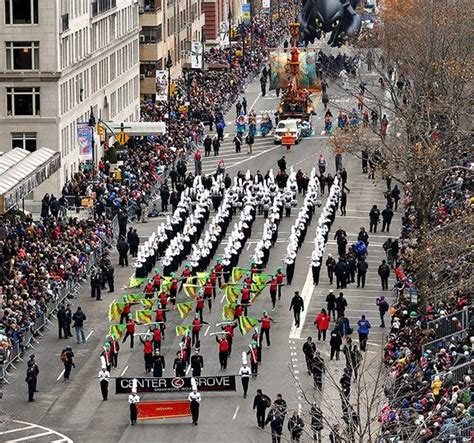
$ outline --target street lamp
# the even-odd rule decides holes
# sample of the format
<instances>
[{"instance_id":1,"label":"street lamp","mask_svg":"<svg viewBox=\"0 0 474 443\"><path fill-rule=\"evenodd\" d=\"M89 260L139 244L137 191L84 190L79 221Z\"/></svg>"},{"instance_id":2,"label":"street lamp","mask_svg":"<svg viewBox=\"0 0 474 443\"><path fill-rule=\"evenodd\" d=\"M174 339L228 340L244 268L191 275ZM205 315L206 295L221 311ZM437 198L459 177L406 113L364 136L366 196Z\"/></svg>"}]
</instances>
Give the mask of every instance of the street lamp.
<instances>
[{"instance_id":1,"label":"street lamp","mask_svg":"<svg viewBox=\"0 0 474 443\"><path fill-rule=\"evenodd\" d=\"M94 107L90 106L90 115L88 125L90 127L92 134L91 141L92 139L92 170L94 173L95 169L95 139L94 134L95 132L94 128L96 124L96 120L94 115L93 108Z\"/></svg>"},{"instance_id":2,"label":"street lamp","mask_svg":"<svg viewBox=\"0 0 474 443\"><path fill-rule=\"evenodd\" d=\"M168 134L170 134L171 118L170 114L171 108L171 69L173 65L169 49L166 62L166 65L165 65L168 71L168 106L167 104L168 110L168 119L167 124Z\"/></svg>"}]
</instances>

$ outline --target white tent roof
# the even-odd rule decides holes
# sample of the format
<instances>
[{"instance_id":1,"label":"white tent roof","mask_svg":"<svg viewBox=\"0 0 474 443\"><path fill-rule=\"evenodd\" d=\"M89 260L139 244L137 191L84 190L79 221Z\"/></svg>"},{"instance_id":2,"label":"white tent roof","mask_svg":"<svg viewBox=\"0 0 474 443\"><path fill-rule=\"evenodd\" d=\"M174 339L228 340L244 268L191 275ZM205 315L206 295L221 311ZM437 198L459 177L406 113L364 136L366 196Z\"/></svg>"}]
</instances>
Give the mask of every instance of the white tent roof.
<instances>
[{"instance_id":1,"label":"white tent roof","mask_svg":"<svg viewBox=\"0 0 474 443\"><path fill-rule=\"evenodd\" d=\"M121 130L121 126L123 123L124 132L130 136L142 136L162 134L166 133L166 124L163 122L115 122L107 122L107 124L117 135Z\"/></svg>"},{"instance_id":2,"label":"white tent roof","mask_svg":"<svg viewBox=\"0 0 474 443\"><path fill-rule=\"evenodd\" d=\"M15 148L5 153L5 154L0 157L0 175L4 174L7 170L29 155L30 153L29 151L19 148Z\"/></svg>"}]
</instances>

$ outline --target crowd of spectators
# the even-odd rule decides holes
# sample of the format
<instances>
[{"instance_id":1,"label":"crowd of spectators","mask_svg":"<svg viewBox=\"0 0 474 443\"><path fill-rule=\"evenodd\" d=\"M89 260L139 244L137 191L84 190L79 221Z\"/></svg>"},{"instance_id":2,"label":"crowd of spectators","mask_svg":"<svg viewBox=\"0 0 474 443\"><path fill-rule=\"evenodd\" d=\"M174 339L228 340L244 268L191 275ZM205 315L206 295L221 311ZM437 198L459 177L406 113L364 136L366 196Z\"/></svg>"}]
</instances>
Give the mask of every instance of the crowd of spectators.
<instances>
[{"instance_id":1,"label":"crowd of spectators","mask_svg":"<svg viewBox=\"0 0 474 443\"><path fill-rule=\"evenodd\" d=\"M385 351L385 362L389 371L391 383L386 392L388 399L379 418L384 434L387 438L397 435L402 439L424 442L437 438L443 441L457 441L462 437L471 438L474 425L474 326L471 305L469 285L462 285L454 274L453 261L473 261L463 252L463 257L452 257L440 254L441 268L445 262L449 275L432 275L433 283L440 277L448 280L448 288L421 304L415 303L416 279L413 257L417 247L416 232L416 208L410 203L410 193L407 189L406 209L402 221L400 258L396 270L400 300L391 308L392 324ZM448 223L462 222L472 216L473 198L470 166L460 157L461 168L453 168L445 178L442 188L431 210L429 229L449 228ZM461 237L458 241L469 241ZM454 313L465 310L461 315Z\"/></svg>"}]
</instances>

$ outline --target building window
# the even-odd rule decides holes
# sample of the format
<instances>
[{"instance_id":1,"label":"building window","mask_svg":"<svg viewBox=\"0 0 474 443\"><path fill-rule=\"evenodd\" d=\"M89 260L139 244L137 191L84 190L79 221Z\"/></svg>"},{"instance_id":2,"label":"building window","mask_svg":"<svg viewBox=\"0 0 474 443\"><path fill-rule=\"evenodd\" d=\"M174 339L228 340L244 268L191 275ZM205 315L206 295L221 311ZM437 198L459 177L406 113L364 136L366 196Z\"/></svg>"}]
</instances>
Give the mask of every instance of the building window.
<instances>
[{"instance_id":1,"label":"building window","mask_svg":"<svg viewBox=\"0 0 474 443\"><path fill-rule=\"evenodd\" d=\"M30 152L34 152L37 148L36 145L37 141L36 139L37 133L12 133L11 136L12 143L11 144L12 149L19 148L24 149Z\"/></svg>"},{"instance_id":2,"label":"building window","mask_svg":"<svg viewBox=\"0 0 474 443\"><path fill-rule=\"evenodd\" d=\"M17 87L13 88L6 88L7 92L7 111L9 116L36 115L40 115L40 88L32 87L34 88L19 88Z\"/></svg>"},{"instance_id":3,"label":"building window","mask_svg":"<svg viewBox=\"0 0 474 443\"><path fill-rule=\"evenodd\" d=\"M161 25L157 27L143 27L142 30L140 38L140 42L142 43L149 44L155 44L162 41L162 29Z\"/></svg>"},{"instance_id":4,"label":"building window","mask_svg":"<svg viewBox=\"0 0 474 443\"><path fill-rule=\"evenodd\" d=\"M6 51L7 61L6 59L7 70L18 70L22 71L27 70L39 70L39 42L6 42Z\"/></svg>"},{"instance_id":5,"label":"building window","mask_svg":"<svg viewBox=\"0 0 474 443\"><path fill-rule=\"evenodd\" d=\"M4 0L5 4L5 24L13 25L38 24L38 0Z\"/></svg>"}]
</instances>

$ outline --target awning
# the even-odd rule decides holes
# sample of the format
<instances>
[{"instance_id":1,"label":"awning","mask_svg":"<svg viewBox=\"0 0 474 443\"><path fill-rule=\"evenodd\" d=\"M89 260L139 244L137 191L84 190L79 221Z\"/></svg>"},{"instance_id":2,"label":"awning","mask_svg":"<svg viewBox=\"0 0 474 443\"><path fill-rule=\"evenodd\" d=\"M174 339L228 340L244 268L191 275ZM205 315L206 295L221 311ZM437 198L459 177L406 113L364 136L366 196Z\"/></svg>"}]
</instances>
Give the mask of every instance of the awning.
<instances>
[{"instance_id":1,"label":"awning","mask_svg":"<svg viewBox=\"0 0 474 443\"><path fill-rule=\"evenodd\" d=\"M111 129L117 134L121 132L122 124L123 126L123 130L127 135L132 136L139 136L158 135L166 133L166 124L163 122L105 122L108 127L107 130Z\"/></svg>"},{"instance_id":2,"label":"awning","mask_svg":"<svg viewBox=\"0 0 474 443\"><path fill-rule=\"evenodd\" d=\"M5 173L0 176L0 214L3 214L15 206L20 201L46 180L52 176L61 166L61 156L59 152L47 148L43 147L32 153L27 152L27 156L20 160L14 165L7 169Z\"/></svg>"},{"instance_id":3,"label":"awning","mask_svg":"<svg viewBox=\"0 0 474 443\"><path fill-rule=\"evenodd\" d=\"M0 157L0 175L4 174L7 170L28 156L30 153L29 151L19 148L15 148L5 153L5 154Z\"/></svg>"}]
</instances>

